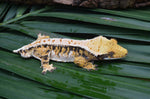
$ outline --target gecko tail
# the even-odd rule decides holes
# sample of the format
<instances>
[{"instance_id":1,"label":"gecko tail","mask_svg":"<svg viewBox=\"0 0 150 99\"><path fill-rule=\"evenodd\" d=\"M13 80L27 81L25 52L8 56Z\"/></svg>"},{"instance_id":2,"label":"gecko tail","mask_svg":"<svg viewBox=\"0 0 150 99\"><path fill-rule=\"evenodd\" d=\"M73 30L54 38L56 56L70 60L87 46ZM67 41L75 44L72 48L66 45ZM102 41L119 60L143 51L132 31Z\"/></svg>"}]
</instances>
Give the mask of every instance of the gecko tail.
<instances>
[{"instance_id":1,"label":"gecko tail","mask_svg":"<svg viewBox=\"0 0 150 99\"><path fill-rule=\"evenodd\" d=\"M18 50L13 50L13 53L18 53L20 51Z\"/></svg>"}]
</instances>

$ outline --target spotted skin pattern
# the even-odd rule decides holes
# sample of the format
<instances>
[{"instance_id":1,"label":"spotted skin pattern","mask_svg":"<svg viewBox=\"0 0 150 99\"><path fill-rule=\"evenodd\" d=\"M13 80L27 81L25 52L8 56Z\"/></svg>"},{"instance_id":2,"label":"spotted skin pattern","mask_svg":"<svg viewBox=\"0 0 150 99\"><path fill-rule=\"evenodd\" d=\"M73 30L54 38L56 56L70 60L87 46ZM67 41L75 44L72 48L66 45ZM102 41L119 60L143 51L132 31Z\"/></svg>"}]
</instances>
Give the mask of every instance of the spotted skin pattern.
<instances>
[{"instance_id":1,"label":"spotted skin pattern","mask_svg":"<svg viewBox=\"0 0 150 99\"><path fill-rule=\"evenodd\" d=\"M104 37L100 36L96 37L92 39L82 40L65 39L59 38L51 38L48 36L43 35L39 34L37 40L36 40L30 44L24 46L16 50L13 50L14 53L20 53L22 57L26 58L33 57L34 57L40 60L41 62L41 66L43 69L42 74L46 74L47 70L51 72L57 68L52 66L54 65L52 64L49 65L50 60L65 62L73 62L79 66L88 70L96 70L95 65L90 61L97 60L104 60L119 59L124 57L127 55L128 51L124 48L117 44L117 41L114 39L110 39L110 40Z\"/></svg>"}]
</instances>

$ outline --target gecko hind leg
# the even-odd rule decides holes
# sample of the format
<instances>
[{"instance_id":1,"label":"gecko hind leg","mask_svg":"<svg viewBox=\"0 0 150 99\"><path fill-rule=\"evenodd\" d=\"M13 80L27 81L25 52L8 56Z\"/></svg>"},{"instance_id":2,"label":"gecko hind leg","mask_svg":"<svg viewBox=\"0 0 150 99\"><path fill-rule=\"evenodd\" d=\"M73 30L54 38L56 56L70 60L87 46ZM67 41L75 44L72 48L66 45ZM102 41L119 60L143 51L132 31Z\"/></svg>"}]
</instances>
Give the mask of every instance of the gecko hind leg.
<instances>
[{"instance_id":1,"label":"gecko hind leg","mask_svg":"<svg viewBox=\"0 0 150 99\"><path fill-rule=\"evenodd\" d=\"M85 60L87 59L81 56L77 56L79 57L75 57L74 62L74 63L83 68L89 70L96 70L95 66L96 67L93 63L92 65L92 62L87 61L89 60Z\"/></svg>"}]
</instances>

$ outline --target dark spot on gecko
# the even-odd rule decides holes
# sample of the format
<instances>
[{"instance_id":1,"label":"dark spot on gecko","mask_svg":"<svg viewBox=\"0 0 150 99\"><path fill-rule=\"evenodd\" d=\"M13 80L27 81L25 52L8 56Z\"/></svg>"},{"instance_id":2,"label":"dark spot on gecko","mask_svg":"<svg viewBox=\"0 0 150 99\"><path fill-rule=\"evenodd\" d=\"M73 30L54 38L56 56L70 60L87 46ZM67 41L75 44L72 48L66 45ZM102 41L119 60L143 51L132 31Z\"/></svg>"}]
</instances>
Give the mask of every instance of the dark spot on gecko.
<instances>
[{"instance_id":1,"label":"dark spot on gecko","mask_svg":"<svg viewBox=\"0 0 150 99\"><path fill-rule=\"evenodd\" d=\"M42 46L44 46L46 49L47 45L47 44Z\"/></svg>"},{"instance_id":2,"label":"dark spot on gecko","mask_svg":"<svg viewBox=\"0 0 150 99\"><path fill-rule=\"evenodd\" d=\"M53 48L52 49L53 46L52 45L48 45L49 49L52 50Z\"/></svg>"},{"instance_id":3,"label":"dark spot on gecko","mask_svg":"<svg viewBox=\"0 0 150 99\"><path fill-rule=\"evenodd\" d=\"M22 50L20 50L19 53L22 53Z\"/></svg>"},{"instance_id":4,"label":"dark spot on gecko","mask_svg":"<svg viewBox=\"0 0 150 99\"><path fill-rule=\"evenodd\" d=\"M97 57L101 60L103 60L103 59L108 57L110 55L108 54L102 54L104 55L100 55Z\"/></svg>"},{"instance_id":5,"label":"dark spot on gecko","mask_svg":"<svg viewBox=\"0 0 150 99\"><path fill-rule=\"evenodd\" d=\"M55 50L56 46L52 46L52 50Z\"/></svg>"},{"instance_id":6,"label":"dark spot on gecko","mask_svg":"<svg viewBox=\"0 0 150 99\"><path fill-rule=\"evenodd\" d=\"M27 50L30 50L34 47L31 47Z\"/></svg>"},{"instance_id":7,"label":"dark spot on gecko","mask_svg":"<svg viewBox=\"0 0 150 99\"><path fill-rule=\"evenodd\" d=\"M82 56L84 52L84 50L80 48L79 51L79 55L81 55Z\"/></svg>"},{"instance_id":8,"label":"dark spot on gecko","mask_svg":"<svg viewBox=\"0 0 150 99\"><path fill-rule=\"evenodd\" d=\"M34 49L34 52L38 51Z\"/></svg>"},{"instance_id":9,"label":"dark spot on gecko","mask_svg":"<svg viewBox=\"0 0 150 99\"><path fill-rule=\"evenodd\" d=\"M111 58L113 58L114 52L112 51L108 53Z\"/></svg>"},{"instance_id":10,"label":"dark spot on gecko","mask_svg":"<svg viewBox=\"0 0 150 99\"><path fill-rule=\"evenodd\" d=\"M88 59L88 57L84 54L81 56L84 57L86 59Z\"/></svg>"},{"instance_id":11,"label":"dark spot on gecko","mask_svg":"<svg viewBox=\"0 0 150 99\"><path fill-rule=\"evenodd\" d=\"M59 53L61 48L59 45L58 47Z\"/></svg>"},{"instance_id":12,"label":"dark spot on gecko","mask_svg":"<svg viewBox=\"0 0 150 99\"><path fill-rule=\"evenodd\" d=\"M43 64L48 64L50 62L43 62Z\"/></svg>"},{"instance_id":13,"label":"dark spot on gecko","mask_svg":"<svg viewBox=\"0 0 150 99\"><path fill-rule=\"evenodd\" d=\"M60 47L60 51L58 52L62 52L62 47Z\"/></svg>"},{"instance_id":14,"label":"dark spot on gecko","mask_svg":"<svg viewBox=\"0 0 150 99\"><path fill-rule=\"evenodd\" d=\"M64 46L65 51L63 53L65 54L67 52L67 48L68 47Z\"/></svg>"},{"instance_id":15,"label":"dark spot on gecko","mask_svg":"<svg viewBox=\"0 0 150 99\"><path fill-rule=\"evenodd\" d=\"M44 59L49 57L47 56L49 55L44 55L46 56L43 56L39 57Z\"/></svg>"},{"instance_id":16,"label":"dark spot on gecko","mask_svg":"<svg viewBox=\"0 0 150 99\"><path fill-rule=\"evenodd\" d=\"M77 47L75 47L75 52L78 53L79 53L79 48Z\"/></svg>"},{"instance_id":17,"label":"dark spot on gecko","mask_svg":"<svg viewBox=\"0 0 150 99\"><path fill-rule=\"evenodd\" d=\"M89 51L85 50L83 50L82 56L86 58L87 59L92 55L93 56Z\"/></svg>"},{"instance_id":18,"label":"dark spot on gecko","mask_svg":"<svg viewBox=\"0 0 150 99\"><path fill-rule=\"evenodd\" d=\"M71 46L69 47L70 51L73 51L73 46Z\"/></svg>"},{"instance_id":19,"label":"dark spot on gecko","mask_svg":"<svg viewBox=\"0 0 150 99\"><path fill-rule=\"evenodd\" d=\"M44 60L47 60L48 58L49 57L44 57Z\"/></svg>"},{"instance_id":20,"label":"dark spot on gecko","mask_svg":"<svg viewBox=\"0 0 150 99\"><path fill-rule=\"evenodd\" d=\"M89 57L85 55L85 50L83 48L83 52L82 56L85 58Z\"/></svg>"},{"instance_id":21,"label":"dark spot on gecko","mask_svg":"<svg viewBox=\"0 0 150 99\"><path fill-rule=\"evenodd\" d=\"M27 53L25 52L27 51L23 50L24 53Z\"/></svg>"},{"instance_id":22,"label":"dark spot on gecko","mask_svg":"<svg viewBox=\"0 0 150 99\"><path fill-rule=\"evenodd\" d=\"M46 53L50 52L50 50L47 50Z\"/></svg>"},{"instance_id":23,"label":"dark spot on gecko","mask_svg":"<svg viewBox=\"0 0 150 99\"><path fill-rule=\"evenodd\" d=\"M59 54L61 51L61 47L59 46L58 46L56 51L55 49L55 53L59 58Z\"/></svg>"},{"instance_id":24,"label":"dark spot on gecko","mask_svg":"<svg viewBox=\"0 0 150 99\"><path fill-rule=\"evenodd\" d=\"M41 46L42 45L38 45L37 48L40 48Z\"/></svg>"}]
</instances>

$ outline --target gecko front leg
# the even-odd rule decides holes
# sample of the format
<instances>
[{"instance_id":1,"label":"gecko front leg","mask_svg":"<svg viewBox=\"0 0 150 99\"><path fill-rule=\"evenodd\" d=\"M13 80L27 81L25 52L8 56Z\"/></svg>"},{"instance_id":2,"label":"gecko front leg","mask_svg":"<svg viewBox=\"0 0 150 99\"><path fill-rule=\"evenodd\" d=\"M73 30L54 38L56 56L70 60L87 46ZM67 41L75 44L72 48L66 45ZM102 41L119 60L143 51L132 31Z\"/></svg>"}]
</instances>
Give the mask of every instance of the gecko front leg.
<instances>
[{"instance_id":1,"label":"gecko front leg","mask_svg":"<svg viewBox=\"0 0 150 99\"><path fill-rule=\"evenodd\" d=\"M48 47L38 46L37 47L34 51L33 54L34 57L40 60L41 60L41 66L43 69L42 74L46 74L47 71L50 71L51 72L57 68L52 66L54 65L52 64L49 65L50 57L50 49Z\"/></svg>"},{"instance_id":2,"label":"gecko front leg","mask_svg":"<svg viewBox=\"0 0 150 99\"><path fill-rule=\"evenodd\" d=\"M43 69L42 74L46 74L47 71L50 71L51 72L57 68L52 66L54 65L52 64L49 65L49 59L50 59L49 55L44 55L46 56L41 56L41 66Z\"/></svg>"}]
</instances>

